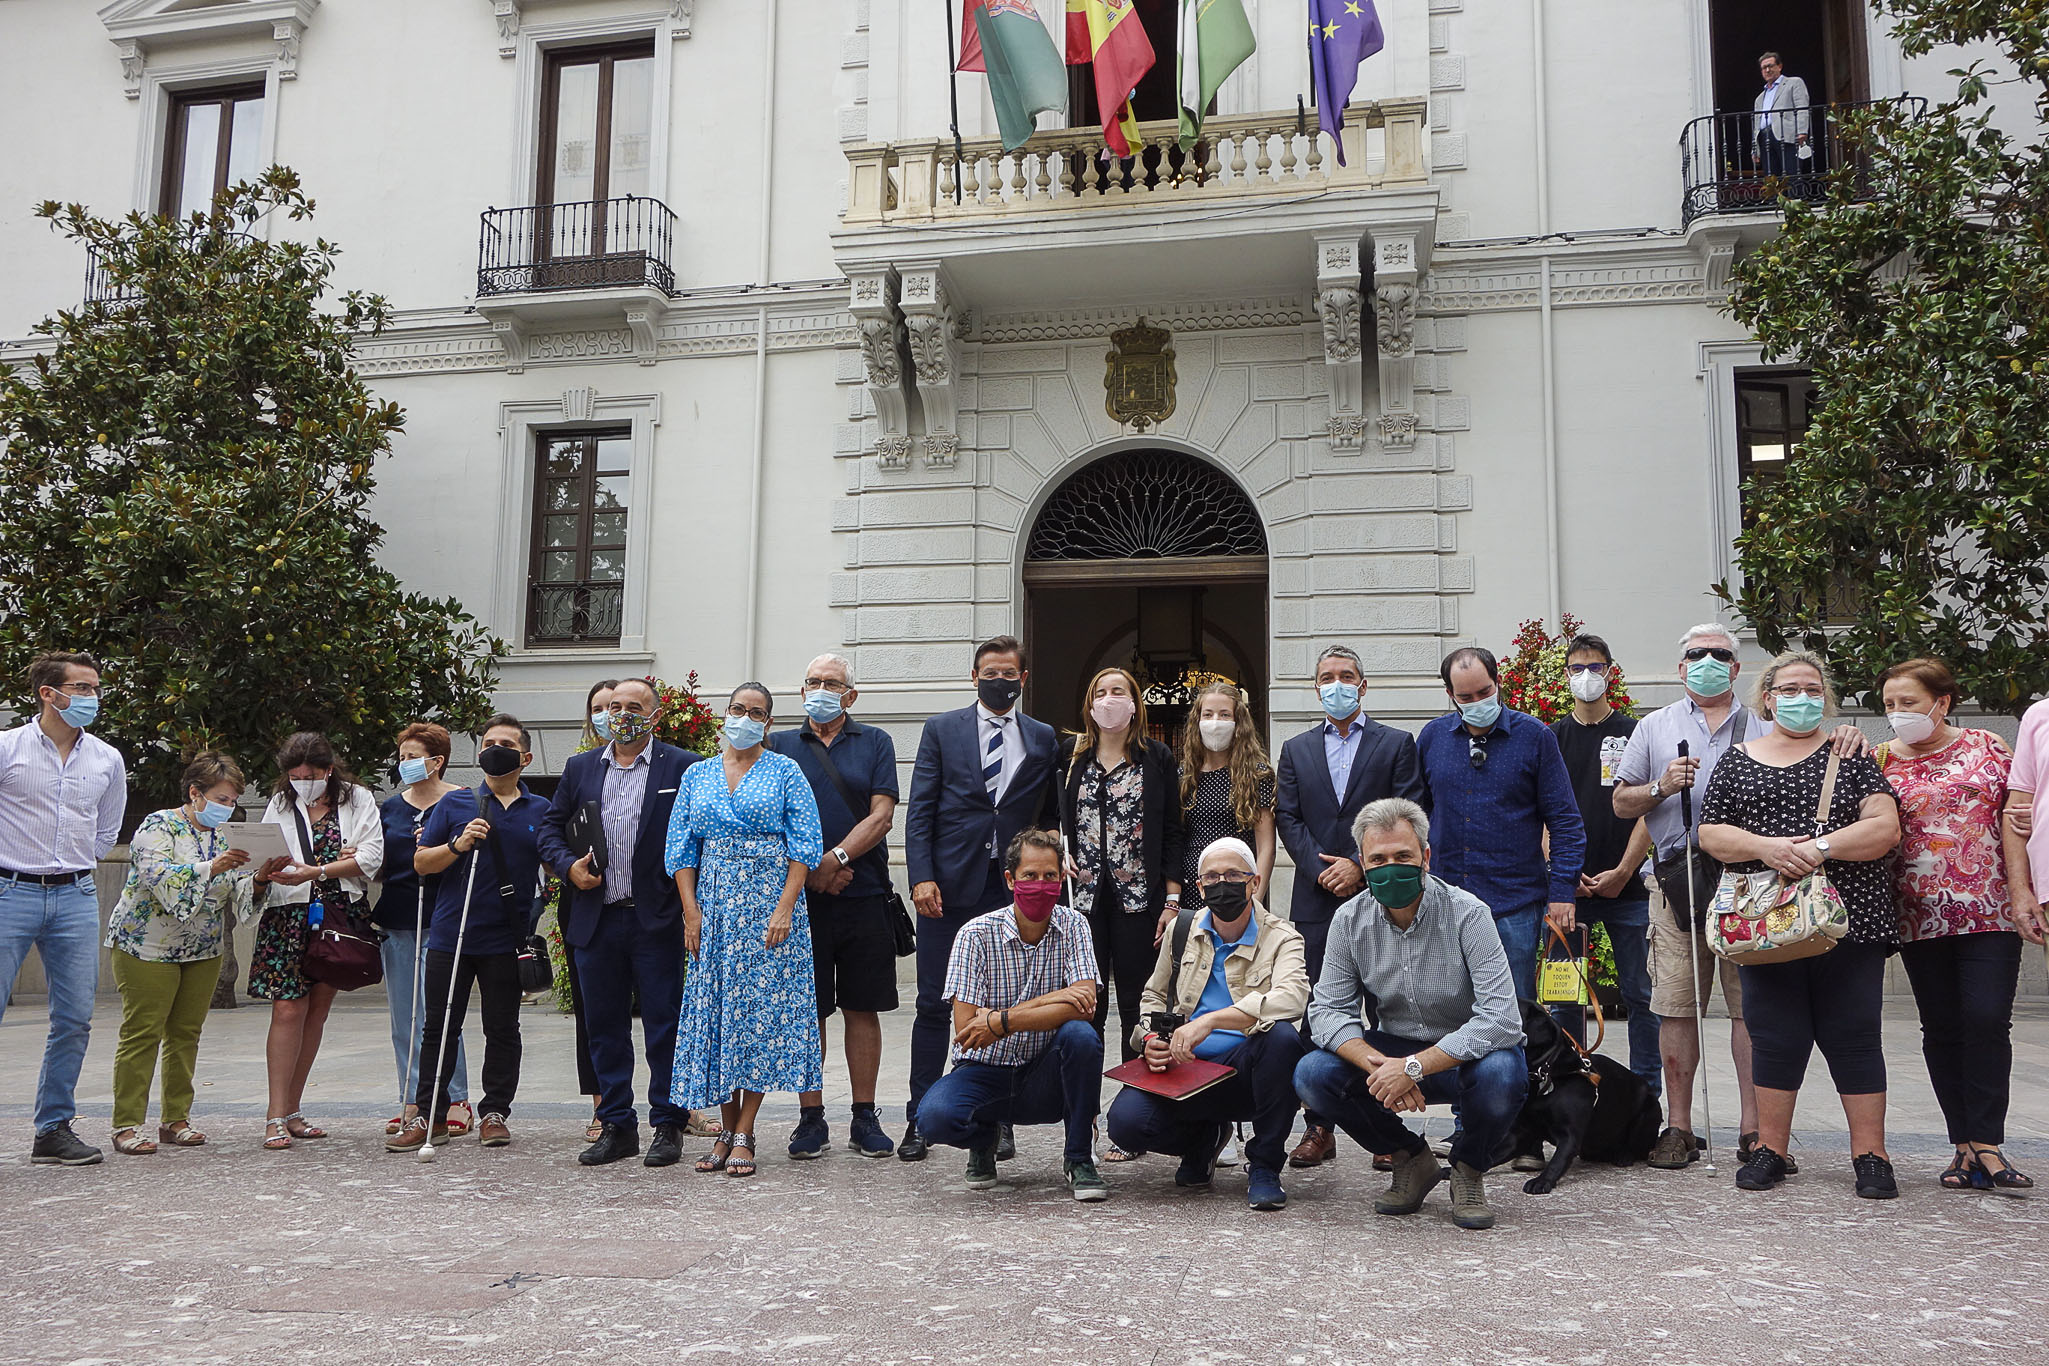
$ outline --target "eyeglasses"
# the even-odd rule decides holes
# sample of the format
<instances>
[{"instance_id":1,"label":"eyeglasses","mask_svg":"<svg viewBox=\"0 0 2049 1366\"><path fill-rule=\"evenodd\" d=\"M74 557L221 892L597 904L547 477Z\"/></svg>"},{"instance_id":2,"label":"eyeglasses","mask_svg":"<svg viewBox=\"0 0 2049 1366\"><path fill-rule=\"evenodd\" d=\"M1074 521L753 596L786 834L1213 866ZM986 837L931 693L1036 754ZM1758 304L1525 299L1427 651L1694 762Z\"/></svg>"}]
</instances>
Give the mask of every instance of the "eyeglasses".
<instances>
[{"instance_id":1,"label":"eyeglasses","mask_svg":"<svg viewBox=\"0 0 2049 1366\"><path fill-rule=\"evenodd\" d=\"M102 688L96 684L80 682L59 685L53 685L57 691L66 693L78 697L97 697L102 695Z\"/></svg>"},{"instance_id":2,"label":"eyeglasses","mask_svg":"<svg viewBox=\"0 0 2049 1366\"><path fill-rule=\"evenodd\" d=\"M1567 672L1571 675L1579 675L1587 673L1605 674L1611 666L1605 663L1584 663L1582 664L1567 664Z\"/></svg>"},{"instance_id":3,"label":"eyeglasses","mask_svg":"<svg viewBox=\"0 0 2049 1366\"><path fill-rule=\"evenodd\" d=\"M978 674L978 679L989 680L997 680L1018 681L1023 676L1019 670L1012 668L985 669Z\"/></svg>"},{"instance_id":4,"label":"eyeglasses","mask_svg":"<svg viewBox=\"0 0 2049 1366\"><path fill-rule=\"evenodd\" d=\"M1693 662L1710 657L1720 662L1729 663L1735 660L1735 651L1721 647L1694 647L1686 650L1683 655L1684 661Z\"/></svg>"},{"instance_id":5,"label":"eyeglasses","mask_svg":"<svg viewBox=\"0 0 2049 1366\"><path fill-rule=\"evenodd\" d=\"M1483 740L1475 737L1469 737L1469 762L1474 770L1483 769L1487 761L1488 754L1486 744Z\"/></svg>"},{"instance_id":6,"label":"eyeglasses","mask_svg":"<svg viewBox=\"0 0 2049 1366\"><path fill-rule=\"evenodd\" d=\"M1824 689L1819 685L1788 685L1781 687L1773 687L1770 691L1773 696L1780 699L1793 700L1804 696L1816 699L1825 699Z\"/></svg>"},{"instance_id":7,"label":"eyeglasses","mask_svg":"<svg viewBox=\"0 0 2049 1366\"><path fill-rule=\"evenodd\" d=\"M806 692L823 691L839 694L850 690L849 685L840 680L816 677L808 677L803 682L802 687Z\"/></svg>"},{"instance_id":8,"label":"eyeglasses","mask_svg":"<svg viewBox=\"0 0 2049 1366\"><path fill-rule=\"evenodd\" d=\"M756 707L749 707L734 703L728 707L726 713L727 717L738 718L743 717L765 723L770 719L770 713L764 709Z\"/></svg>"},{"instance_id":9,"label":"eyeglasses","mask_svg":"<svg viewBox=\"0 0 2049 1366\"><path fill-rule=\"evenodd\" d=\"M1203 873L1198 876L1197 881L1199 886L1207 888L1225 884L1242 885L1250 882L1254 876L1251 872L1228 871L1219 873Z\"/></svg>"}]
</instances>

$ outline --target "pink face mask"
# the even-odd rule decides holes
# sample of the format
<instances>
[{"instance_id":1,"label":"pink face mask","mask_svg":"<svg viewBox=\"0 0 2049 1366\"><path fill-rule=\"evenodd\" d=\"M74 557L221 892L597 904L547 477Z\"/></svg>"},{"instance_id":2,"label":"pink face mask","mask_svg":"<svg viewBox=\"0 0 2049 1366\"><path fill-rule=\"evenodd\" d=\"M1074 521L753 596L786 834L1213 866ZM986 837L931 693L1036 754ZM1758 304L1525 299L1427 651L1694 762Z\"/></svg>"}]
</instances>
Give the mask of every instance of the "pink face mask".
<instances>
[{"instance_id":1,"label":"pink face mask","mask_svg":"<svg viewBox=\"0 0 2049 1366\"><path fill-rule=\"evenodd\" d=\"M1021 880L1013 883L1012 888L1017 910L1033 923L1043 922L1050 917L1058 902L1062 887L1058 880Z\"/></svg>"},{"instance_id":2,"label":"pink face mask","mask_svg":"<svg viewBox=\"0 0 2049 1366\"><path fill-rule=\"evenodd\" d=\"M1091 715L1101 729L1115 731L1126 727L1135 715L1136 705L1132 698L1119 694L1108 694L1094 700L1091 707Z\"/></svg>"}]
</instances>

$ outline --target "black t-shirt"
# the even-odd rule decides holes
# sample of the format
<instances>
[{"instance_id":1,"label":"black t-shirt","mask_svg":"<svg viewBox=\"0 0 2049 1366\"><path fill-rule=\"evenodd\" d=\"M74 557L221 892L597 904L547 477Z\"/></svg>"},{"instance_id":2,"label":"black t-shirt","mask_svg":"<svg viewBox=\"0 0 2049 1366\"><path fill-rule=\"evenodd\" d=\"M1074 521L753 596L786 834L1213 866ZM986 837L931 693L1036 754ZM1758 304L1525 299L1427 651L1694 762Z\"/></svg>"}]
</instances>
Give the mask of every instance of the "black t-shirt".
<instances>
[{"instance_id":1,"label":"black t-shirt","mask_svg":"<svg viewBox=\"0 0 2049 1366\"><path fill-rule=\"evenodd\" d=\"M1614 813L1612 799L1623 754L1638 721L1614 710L1604 722L1589 727L1568 715L1553 723L1551 727L1560 747L1586 832L1587 847L1582 867L1590 875L1598 875L1621 864L1636 821L1619 819ZM1647 900L1649 892L1639 875L1625 884L1616 900L1625 901Z\"/></svg>"}]
</instances>

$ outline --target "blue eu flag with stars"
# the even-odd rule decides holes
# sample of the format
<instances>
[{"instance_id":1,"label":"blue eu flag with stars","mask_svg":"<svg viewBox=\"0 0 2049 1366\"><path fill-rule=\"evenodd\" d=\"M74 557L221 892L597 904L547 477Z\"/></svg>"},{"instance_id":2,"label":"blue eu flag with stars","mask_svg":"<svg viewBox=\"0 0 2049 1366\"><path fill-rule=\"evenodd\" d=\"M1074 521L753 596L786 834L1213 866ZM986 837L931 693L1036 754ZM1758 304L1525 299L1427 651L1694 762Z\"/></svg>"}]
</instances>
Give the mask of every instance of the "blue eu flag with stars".
<instances>
[{"instance_id":1,"label":"blue eu flag with stars","mask_svg":"<svg viewBox=\"0 0 2049 1366\"><path fill-rule=\"evenodd\" d=\"M1310 61L1320 129L1330 135L1340 165L1346 163L1341 135L1344 109L1356 84L1358 69L1365 58L1382 50L1386 41L1373 0L1308 0Z\"/></svg>"}]
</instances>

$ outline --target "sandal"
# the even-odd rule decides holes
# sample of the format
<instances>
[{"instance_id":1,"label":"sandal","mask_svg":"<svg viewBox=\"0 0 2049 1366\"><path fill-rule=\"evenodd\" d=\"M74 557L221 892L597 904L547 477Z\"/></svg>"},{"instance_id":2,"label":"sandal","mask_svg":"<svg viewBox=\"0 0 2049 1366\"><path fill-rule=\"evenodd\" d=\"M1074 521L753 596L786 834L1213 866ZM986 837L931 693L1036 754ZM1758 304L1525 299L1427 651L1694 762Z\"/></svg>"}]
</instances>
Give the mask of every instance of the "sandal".
<instances>
[{"instance_id":1,"label":"sandal","mask_svg":"<svg viewBox=\"0 0 2049 1366\"><path fill-rule=\"evenodd\" d=\"M735 1135L729 1134L722 1130L717 1134L713 1150L695 1164L695 1170L700 1173L712 1173L726 1170ZM726 1152L718 1151L722 1146Z\"/></svg>"},{"instance_id":2,"label":"sandal","mask_svg":"<svg viewBox=\"0 0 2049 1366\"><path fill-rule=\"evenodd\" d=\"M745 1160L730 1155L725 1164L725 1175L730 1178L747 1178L756 1174L757 1166L752 1156ZM729 1135L729 1154L744 1147L752 1154L754 1150L754 1135L742 1132L735 1132Z\"/></svg>"},{"instance_id":3,"label":"sandal","mask_svg":"<svg viewBox=\"0 0 2049 1366\"><path fill-rule=\"evenodd\" d=\"M128 1155L154 1155L158 1150L157 1144L140 1133L139 1129L131 1126L114 1132L112 1139L112 1145L117 1152Z\"/></svg>"},{"instance_id":4,"label":"sandal","mask_svg":"<svg viewBox=\"0 0 2049 1366\"><path fill-rule=\"evenodd\" d=\"M720 1123L701 1111L686 1111L687 1119L683 1129L684 1134L695 1137L718 1137L722 1132Z\"/></svg>"},{"instance_id":5,"label":"sandal","mask_svg":"<svg viewBox=\"0 0 2049 1366\"><path fill-rule=\"evenodd\" d=\"M195 1129L186 1120L175 1124L160 1124L158 1131L158 1141L180 1147L195 1147L204 1145L207 1140L205 1134Z\"/></svg>"},{"instance_id":6,"label":"sandal","mask_svg":"<svg viewBox=\"0 0 2049 1366\"><path fill-rule=\"evenodd\" d=\"M388 1120L384 1130L387 1136L395 1135L403 1128L406 1118L403 1113Z\"/></svg>"},{"instance_id":7,"label":"sandal","mask_svg":"<svg viewBox=\"0 0 2049 1366\"><path fill-rule=\"evenodd\" d=\"M278 1151L289 1149L294 1143L287 1118L266 1118L266 1135L262 1144L263 1149Z\"/></svg>"},{"instance_id":8,"label":"sandal","mask_svg":"<svg viewBox=\"0 0 2049 1366\"><path fill-rule=\"evenodd\" d=\"M470 1102L466 1100L450 1103L444 1125L451 1136L461 1136L470 1132L473 1126L475 1117L473 1108Z\"/></svg>"},{"instance_id":9,"label":"sandal","mask_svg":"<svg viewBox=\"0 0 2049 1366\"><path fill-rule=\"evenodd\" d=\"M590 1142L597 1142L603 1135L604 1123L598 1116L594 1105L592 1117L586 1127L584 1134L585 1139Z\"/></svg>"},{"instance_id":10,"label":"sandal","mask_svg":"<svg viewBox=\"0 0 2049 1366\"><path fill-rule=\"evenodd\" d=\"M1974 1145L1972 1151L1977 1170L1985 1177L1990 1189L2007 1195L2024 1196L2031 1192L2035 1184L2032 1179L2012 1166L1998 1145ZM1997 1158L2003 1165L1995 1172L1984 1165L1984 1158L1989 1155Z\"/></svg>"},{"instance_id":11,"label":"sandal","mask_svg":"<svg viewBox=\"0 0 2049 1366\"><path fill-rule=\"evenodd\" d=\"M312 1124L305 1119L302 1112L294 1112L281 1121L292 1138L306 1140L323 1139L329 1137L328 1132ZM295 1120L301 1127L291 1128Z\"/></svg>"},{"instance_id":12,"label":"sandal","mask_svg":"<svg viewBox=\"0 0 2049 1366\"><path fill-rule=\"evenodd\" d=\"M1101 1161L1105 1163L1126 1163L1138 1160L1145 1155L1142 1151L1135 1152L1124 1149L1114 1143L1109 1143L1103 1151Z\"/></svg>"},{"instance_id":13,"label":"sandal","mask_svg":"<svg viewBox=\"0 0 2049 1366\"><path fill-rule=\"evenodd\" d=\"M1989 1183L1971 1151L1960 1151L1955 1154L1952 1164L1943 1170L1939 1177L1939 1185L1946 1190L1963 1190L1984 1189Z\"/></svg>"}]
</instances>

